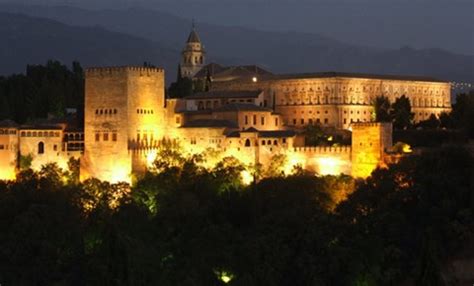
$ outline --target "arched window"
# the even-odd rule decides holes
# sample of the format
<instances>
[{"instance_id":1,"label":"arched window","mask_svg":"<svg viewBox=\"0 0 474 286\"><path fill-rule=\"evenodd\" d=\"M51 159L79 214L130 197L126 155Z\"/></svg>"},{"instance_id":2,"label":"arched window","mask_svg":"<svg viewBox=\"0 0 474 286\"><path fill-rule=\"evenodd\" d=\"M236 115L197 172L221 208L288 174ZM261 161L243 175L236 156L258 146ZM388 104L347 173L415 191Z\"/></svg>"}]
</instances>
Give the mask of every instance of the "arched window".
<instances>
[{"instance_id":1,"label":"arched window","mask_svg":"<svg viewBox=\"0 0 474 286\"><path fill-rule=\"evenodd\" d=\"M39 142L38 145L38 154L44 154L44 144L43 142Z\"/></svg>"},{"instance_id":2,"label":"arched window","mask_svg":"<svg viewBox=\"0 0 474 286\"><path fill-rule=\"evenodd\" d=\"M276 140L274 140L273 145L276 145L274 146L278 145L278 141Z\"/></svg>"},{"instance_id":3,"label":"arched window","mask_svg":"<svg viewBox=\"0 0 474 286\"><path fill-rule=\"evenodd\" d=\"M248 139L246 139L245 143L245 147L250 147L251 145L250 140Z\"/></svg>"},{"instance_id":4,"label":"arched window","mask_svg":"<svg viewBox=\"0 0 474 286\"><path fill-rule=\"evenodd\" d=\"M266 141L264 140L263 139L261 143L263 144L261 145L266 145Z\"/></svg>"},{"instance_id":5,"label":"arched window","mask_svg":"<svg viewBox=\"0 0 474 286\"><path fill-rule=\"evenodd\" d=\"M74 138L76 142L77 141L80 141L80 134L75 134Z\"/></svg>"},{"instance_id":6,"label":"arched window","mask_svg":"<svg viewBox=\"0 0 474 286\"><path fill-rule=\"evenodd\" d=\"M203 64L203 56L200 56L200 64Z\"/></svg>"}]
</instances>

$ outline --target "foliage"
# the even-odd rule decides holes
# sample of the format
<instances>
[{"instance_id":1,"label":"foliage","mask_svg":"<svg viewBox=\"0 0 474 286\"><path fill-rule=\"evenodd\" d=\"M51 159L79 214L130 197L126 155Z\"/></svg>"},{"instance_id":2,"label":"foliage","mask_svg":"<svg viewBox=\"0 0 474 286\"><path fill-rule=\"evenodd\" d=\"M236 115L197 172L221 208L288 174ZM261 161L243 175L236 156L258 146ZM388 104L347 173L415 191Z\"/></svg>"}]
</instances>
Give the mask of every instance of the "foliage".
<instances>
[{"instance_id":1,"label":"foliage","mask_svg":"<svg viewBox=\"0 0 474 286\"><path fill-rule=\"evenodd\" d=\"M426 120L425 120L418 122L417 127L419 127L423 129L435 129L439 128L441 123L440 122L437 117L433 114L431 114L429 118Z\"/></svg>"},{"instance_id":2,"label":"foliage","mask_svg":"<svg viewBox=\"0 0 474 286\"><path fill-rule=\"evenodd\" d=\"M399 164L377 170L365 181L355 181L349 176L316 176L302 172L296 175L266 178L249 186L240 184L240 176L245 167L234 157L226 157L212 169L202 168L199 157L168 160L158 172L147 173L131 190L128 185L113 185L93 179L79 184L67 178L69 174L53 164L45 166L40 172L21 171L16 182L0 182L0 270L0 281L10 285L401 285L408 278L420 285L440 285L444 262L449 255L462 251L466 241L474 236L474 197L471 176L474 166L472 157L462 149L449 148L403 159Z\"/></svg>"},{"instance_id":3,"label":"foliage","mask_svg":"<svg viewBox=\"0 0 474 286\"><path fill-rule=\"evenodd\" d=\"M65 108L76 108L78 112L78 122L82 122L84 105L84 81L83 70L79 63L73 61L71 69L56 61L48 61L46 65L28 65L25 75L14 75L4 78L0 77L0 120L5 119L12 119L18 123L22 123L39 118L47 118L49 114L58 117L64 116Z\"/></svg>"},{"instance_id":4,"label":"foliage","mask_svg":"<svg viewBox=\"0 0 474 286\"><path fill-rule=\"evenodd\" d=\"M171 83L170 87L168 89L168 96L171 98L181 98L192 95L193 93L193 80L187 77L182 77L181 72L181 68L179 65L178 70L176 82Z\"/></svg>"},{"instance_id":5,"label":"foliage","mask_svg":"<svg viewBox=\"0 0 474 286\"><path fill-rule=\"evenodd\" d=\"M463 130L470 139L474 138L474 90L472 90L467 94L463 93L456 96L456 102L453 106L452 112L451 113L452 121L455 127Z\"/></svg>"},{"instance_id":6,"label":"foliage","mask_svg":"<svg viewBox=\"0 0 474 286\"><path fill-rule=\"evenodd\" d=\"M389 98L384 96L379 96L375 98L373 103L375 115L375 121L378 122L389 122L391 121L390 112L391 105L390 104Z\"/></svg>"},{"instance_id":7,"label":"foliage","mask_svg":"<svg viewBox=\"0 0 474 286\"><path fill-rule=\"evenodd\" d=\"M22 170L26 170L30 168L33 160L33 156L31 153L27 155L19 155L19 169Z\"/></svg>"},{"instance_id":8,"label":"foliage","mask_svg":"<svg viewBox=\"0 0 474 286\"><path fill-rule=\"evenodd\" d=\"M335 142L331 141L333 140L333 136L323 130L323 128L319 125L307 125L305 128L304 132L305 140L305 146L312 146L331 145Z\"/></svg>"},{"instance_id":9,"label":"foliage","mask_svg":"<svg viewBox=\"0 0 474 286\"><path fill-rule=\"evenodd\" d=\"M406 129L411 127L413 118L414 118L414 113L411 112L411 105L409 99L404 95L400 96L402 97L397 98L391 106L390 112L390 117L393 122L393 127L397 129Z\"/></svg>"}]
</instances>

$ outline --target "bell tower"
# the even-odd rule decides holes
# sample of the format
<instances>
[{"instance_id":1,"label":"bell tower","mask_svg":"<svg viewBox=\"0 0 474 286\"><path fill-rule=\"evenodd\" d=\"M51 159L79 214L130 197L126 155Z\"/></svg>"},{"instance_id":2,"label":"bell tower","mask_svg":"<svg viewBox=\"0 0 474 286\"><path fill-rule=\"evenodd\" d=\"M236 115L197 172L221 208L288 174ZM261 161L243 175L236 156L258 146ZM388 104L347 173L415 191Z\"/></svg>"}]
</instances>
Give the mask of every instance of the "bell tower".
<instances>
[{"instance_id":1,"label":"bell tower","mask_svg":"<svg viewBox=\"0 0 474 286\"><path fill-rule=\"evenodd\" d=\"M192 29L189 35L185 46L182 52L180 67L181 71L181 76L191 78L199 71L204 67L205 63L205 59L206 53L198 35L196 31L195 25L193 20Z\"/></svg>"}]
</instances>

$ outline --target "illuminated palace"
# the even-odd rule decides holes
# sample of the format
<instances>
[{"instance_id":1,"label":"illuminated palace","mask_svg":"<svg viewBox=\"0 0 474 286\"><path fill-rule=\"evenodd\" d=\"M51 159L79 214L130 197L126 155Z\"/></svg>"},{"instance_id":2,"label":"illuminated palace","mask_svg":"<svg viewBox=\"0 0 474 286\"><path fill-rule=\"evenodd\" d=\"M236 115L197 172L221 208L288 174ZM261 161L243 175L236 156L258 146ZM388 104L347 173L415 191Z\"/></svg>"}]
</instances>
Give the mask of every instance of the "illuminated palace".
<instances>
[{"instance_id":1,"label":"illuminated palace","mask_svg":"<svg viewBox=\"0 0 474 286\"><path fill-rule=\"evenodd\" d=\"M376 166L384 165L387 150L392 146L392 124L372 122L374 112L371 103L376 96L383 95L389 98L391 102L402 95L408 96L417 122L426 119L432 114L438 116L443 112L450 112L450 83L422 77L336 73L332 72L307 74L277 75L257 66L240 66L226 67L214 63L206 64L206 53L194 27L182 52L181 67L182 76L192 78L195 83L201 81L210 89L184 98L170 99L165 98L164 71L158 68L144 67L114 67L90 68L86 70L84 130L73 130L66 124L27 126L18 126L9 121L0 122L0 179L13 179L18 165L18 157L32 155L32 168L37 169L47 162L57 162L63 168L70 157L81 158L81 179L92 177L113 182L123 181L130 182L133 175L143 174L151 164L163 142L179 143L185 153L201 153L212 148L220 157L233 156L245 164L267 166L276 155L286 155L287 161L284 172L289 172L295 164L320 174L350 174L356 177L367 177ZM309 124L318 124L324 127L352 131L352 145L335 147L307 147L300 131Z\"/></svg>"}]
</instances>

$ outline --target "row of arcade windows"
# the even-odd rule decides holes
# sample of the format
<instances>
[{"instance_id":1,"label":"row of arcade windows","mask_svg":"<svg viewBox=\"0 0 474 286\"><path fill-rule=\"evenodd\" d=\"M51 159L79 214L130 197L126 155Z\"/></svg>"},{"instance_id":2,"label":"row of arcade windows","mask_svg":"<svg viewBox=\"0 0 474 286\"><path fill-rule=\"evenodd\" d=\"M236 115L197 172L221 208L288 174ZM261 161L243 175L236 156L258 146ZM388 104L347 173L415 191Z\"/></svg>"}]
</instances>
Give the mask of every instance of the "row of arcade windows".
<instances>
[{"instance_id":1,"label":"row of arcade windows","mask_svg":"<svg viewBox=\"0 0 474 286\"><path fill-rule=\"evenodd\" d=\"M22 137L59 137L60 135L60 133L59 132L47 131L22 131L20 135Z\"/></svg>"},{"instance_id":2,"label":"row of arcade windows","mask_svg":"<svg viewBox=\"0 0 474 286\"><path fill-rule=\"evenodd\" d=\"M102 137L102 141L110 141L116 142L117 140L117 133L113 132L112 134L111 132L111 138L109 138L109 133L107 132L103 132L102 134L97 132L96 134L95 132L95 141L97 142L101 141L101 137Z\"/></svg>"},{"instance_id":3,"label":"row of arcade windows","mask_svg":"<svg viewBox=\"0 0 474 286\"><path fill-rule=\"evenodd\" d=\"M153 109L137 109L137 114L154 114L154 113Z\"/></svg>"},{"instance_id":4,"label":"row of arcade windows","mask_svg":"<svg viewBox=\"0 0 474 286\"><path fill-rule=\"evenodd\" d=\"M278 146L278 140L274 139L276 140L263 140L261 141L261 145L267 145L269 146L273 144L274 146ZM253 145L251 145L251 141L250 139L246 139L245 143L245 147L249 147ZM282 141L283 144L287 143L286 142L286 138L283 138Z\"/></svg>"},{"instance_id":5,"label":"row of arcade windows","mask_svg":"<svg viewBox=\"0 0 474 286\"><path fill-rule=\"evenodd\" d=\"M13 135L17 134L17 131L12 129L8 130L10 129L0 129L0 135Z\"/></svg>"},{"instance_id":6,"label":"row of arcade windows","mask_svg":"<svg viewBox=\"0 0 474 286\"><path fill-rule=\"evenodd\" d=\"M117 109L96 109L95 112L96 115L112 115L117 114Z\"/></svg>"},{"instance_id":7,"label":"row of arcade windows","mask_svg":"<svg viewBox=\"0 0 474 286\"><path fill-rule=\"evenodd\" d=\"M320 118L316 118L314 121L311 117L309 120L308 118L307 124L312 125L315 124L321 124L321 120ZM306 123L305 119L303 118L300 119L300 124L303 125L305 125ZM329 123L329 119L328 118L324 118L324 124L328 124ZM297 125L298 121L297 119L293 119L293 125Z\"/></svg>"}]
</instances>

